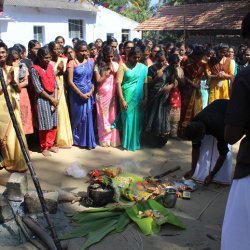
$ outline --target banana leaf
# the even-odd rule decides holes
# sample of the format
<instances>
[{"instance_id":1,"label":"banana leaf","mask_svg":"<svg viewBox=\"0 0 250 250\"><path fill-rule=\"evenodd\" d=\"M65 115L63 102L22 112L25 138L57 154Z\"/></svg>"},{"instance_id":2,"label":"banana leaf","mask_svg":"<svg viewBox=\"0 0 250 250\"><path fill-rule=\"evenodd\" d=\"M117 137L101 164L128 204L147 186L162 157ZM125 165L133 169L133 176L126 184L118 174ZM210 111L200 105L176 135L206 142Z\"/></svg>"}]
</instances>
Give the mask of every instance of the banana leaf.
<instances>
[{"instance_id":1,"label":"banana leaf","mask_svg":"<svg viewBox=\"0 0 250 250\"><path fill-rule=\"evenodd\" d=\"M145 202L141 203L138 203L132 207L126 208L126 212L131 219L132 220L138 225L144 235L149 235L154 234L159 232L162 224L167 223L174 225L182 229L186 229L183 223L170 211L160 204L154 200L150 199ZM152 217L141 218L137 215L139 215L139 211L144 212L147 210L155 210L159 211L162 217L160 219L156 219Z\"/></svg>"},{"instance_id":2,"label":"banana leaf","mask_svg":"<svg viewBox=\"0 0 250 250\"><path fill-rule=\"evenodd\" d=\"M124 210L124 213L121 215L120 216L115 226L115 232L118 233L124 231L126 227L130 222L131 221L130 218Z\"/></svg>"},{"instance_id":3,"label":"banana leaf","mask_svg":"<svg viewBox=\"0 0 250 250\"><path fill-rule=\"evenodd\" d=\"M100 207L102 208L94 208L88 209L78 212L74 214L73 219L77 219L79 215L80 218L82 218L82 214L95 213L104 212L114 210L116 209L113 207L109 208L105 207Z\"/></svg>"},{"instance_id":4,"label":"banana leaf","mask_svg":"<svg viewBox=\"0 0 250 250\"><path fill-rule=\"evenodd\" d=\"M84 224L79 225L71 232L63 235L59 237L60 239L64 240L69 239L82 237L88 235L88 233L89 233L103 227L104 226L110 221L110 218L104 218L94 221L90 221L82 223Z\"/></svg>"},{"instance_id":5,"label":"banana leaf","mask_svg":"<svg viewBox=\"0 0 250 250\"><path fill-rule=\"evenodd\" d=\"M73 216L73 220L77 226L73 231L58 238L62 240L87 236L82 249L85 249L90 246L98 242L110 233L118 233L123 231L130 222L130 219L134 221L145 235L149 235L160 231L160 226L165 223L169 223L181 228L184 229L185 227L181 221L171 212L160 204L154 200L148 200L148 201L139 203L133 206L116 206L108 208L98 208L86 210L78 213ZM162 218L157 220L151 217L145 218L139 218L138 215L139 211L145 211L150 209L159 211L163 215Z\"/></svg>"},{"instance_id":6,"label":"banana leaf","mask_svg":"<svg viewBox=\"0 0 250 250\"><path fill-rule=\"evenodd\" d=\"M78 213L73 216L73 220L76 224L76 228L71 232L60 237L58 237L62 240L81 237L86 236L86 240L85 241L82 249L89 247L89 246L98 242L108 234L111 232L117 233L123 231L130 222L130 219L126 213L124 207L122 213L122 206L119 207L105 208L86 210ZM110 209L112 211L106 211ZM100 212L96 211L99 210Z\"/></svg>"},{"instance_id":7,"label":"banana leaf","mask_svg":"<svg viewBox=\"0 0 250 250\"><path fill-rule=\"evenodd\" d=\"M80 249L83 250L96 243L103 239L104 237L114 230L115 230L115 225L117 222L117 220L109 220L104 226L94 231L91 231L87 236L86 240L85 240L82 248Z\"/></svg>"},{"instance_id":8,"label":"banana leaf","mask_svg":"<svg viewBox=\"0 0 250 250\"><path fill-rule=\"evenodd\" d=\"M78 212L75 214L74 214L73 218L79 216L81 217L81 214L84 213L96 213L108 211L122 211L126 208L130 206L131 205L117 205L110 207L106 207L94 208L88 209Z\"/></svg>"},{"instance_id":9,"label":"banana leaf","mask_svg":"<svg viewBox=\"0 0 250 250\"><path fill-rule=\"evenodd\" d=\"M106 225L102 227L97 230L93 231L88 234L83 246L82 249L85 249L90 246L98 242L102 239L107 235L112 232L114 233L118 233L124 231L126 227L130 222L130 219L128 215L125 212L118 217L119 218L114 219L112 218Z\"/></svg>"},{"instance_id":10,"label":"banana leaf","mask_svg":"<svg viewBox=\"0 0 250 250\"><path fill-rule=\"evenodd\" d=\"M112 219L113 217L117 217L124 213L124 210L123 212L121 211L117 212L115 211L104 211L104 212L86 213L79 214L78 216L72 218L75 223L79 224L91 221L94 221L105 218L109 218Z\"/></svg>"}]
</instances>

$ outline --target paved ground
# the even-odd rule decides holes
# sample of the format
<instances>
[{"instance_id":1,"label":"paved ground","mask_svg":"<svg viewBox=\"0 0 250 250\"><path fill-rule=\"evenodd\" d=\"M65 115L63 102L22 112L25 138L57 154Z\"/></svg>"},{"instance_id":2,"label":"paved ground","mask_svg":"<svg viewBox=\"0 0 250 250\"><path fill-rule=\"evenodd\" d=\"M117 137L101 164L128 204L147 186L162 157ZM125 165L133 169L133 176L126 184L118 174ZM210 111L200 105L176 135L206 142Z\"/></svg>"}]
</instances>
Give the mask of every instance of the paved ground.
<instances>
[{"instance_id":1,"label":"paved ground","mask_svg":"<svg viewBox=\"0 0 250 250\"><path fill-rule=\"evenodd\" d=\"M120 149L106 148L98 147L94 150L86 150L75 147L68 149L61 149L58 154L53 154L53 157L47 159L37 152L33 152L31 155L32 160L43 190L56 190L61 189L74 192L85 191L87 186L83 179L76 179L66 176L64 170L74 162L78 162L87 172L91 169L106 165L120 166L127 171L133 172L145 176L158 174L178 165L181 166L181 170L173 174L175 179L181 179L185 171L189 170L190 164L191 143L187 142L172 140L171 139L163 149L154 149L144 148L140 151L132 152L124 151ZM135 226L129 226L125 232L117 235L112 235L107 237L98 244L89 248L92 250L108 250L112 249L129 250L137 249L152 250L182 250L186 249L195 250L219 250L221 229L223 218L229 187L212 184L208 187L199 186L198 190L193 193L191 200L186 200L178 199L176 206L173 210L182 220L186 224L187 229L183 231L179 231L172 227L168 226L164 226L159 234L146 237L139 233ZM53 218L60 234L62 231L66 231L70 229L69 220L65 217L63 212L70 213L83 209L77 204L65 204L60 206L60 212ZM11 231L0 227L0 249L33 249L27 245L15 247L18 243L18 237L11 236ZM0 194L4 189L4 185L8 178L9 174L1 170L0 175ZM80 243L82 239L67 242L68 249L80 250ZM200 218L197 218L208 204L212 203L204 212ZM29 189L34 189L33 184L29 177ZM233 147L234 157L239 145Z\"/></svg>"}]
</instances>

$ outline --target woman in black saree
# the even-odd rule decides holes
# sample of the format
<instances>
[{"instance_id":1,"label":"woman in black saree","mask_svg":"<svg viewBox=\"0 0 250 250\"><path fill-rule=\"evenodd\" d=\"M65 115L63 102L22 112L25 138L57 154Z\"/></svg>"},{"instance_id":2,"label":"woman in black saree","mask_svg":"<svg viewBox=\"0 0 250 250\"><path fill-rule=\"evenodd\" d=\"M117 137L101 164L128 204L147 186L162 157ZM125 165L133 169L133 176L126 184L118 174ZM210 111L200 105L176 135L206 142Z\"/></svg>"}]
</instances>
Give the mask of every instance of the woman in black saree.
<instances>
[{"instance_id":1,"label":"woman in black saree","mask_svg":"<svg viewBox=\"0 0 250 250\"><path fill-rule=\"evenodd\" d=\"M156 63L149 68L148 73L148 100L146 120L145 129L145 141L149 146L154 147L163 147L167 143L169 136L171 128L170 123L170 114L171 106L169 100L169 93L173 88L178 86L179 77L178 76L175 63L175 60L170 60L170 64L167 66L166 58L164 52L160 51L156 56Z\"/></svg>"}]
</instances>

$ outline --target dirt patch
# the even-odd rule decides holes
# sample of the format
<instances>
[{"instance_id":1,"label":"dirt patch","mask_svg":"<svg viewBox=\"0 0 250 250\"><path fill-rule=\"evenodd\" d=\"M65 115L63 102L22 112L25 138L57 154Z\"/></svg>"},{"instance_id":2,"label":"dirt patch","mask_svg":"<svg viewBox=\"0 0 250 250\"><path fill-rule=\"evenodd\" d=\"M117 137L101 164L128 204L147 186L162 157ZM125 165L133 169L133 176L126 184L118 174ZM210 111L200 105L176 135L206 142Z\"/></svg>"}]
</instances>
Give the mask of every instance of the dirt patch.
<instances>
[{"instance_id":1,"label":"dirt patch","mask_svg":"<svg viewBox=\"0 0 250 250\"><path fill-rule=\"evenodd\" d=\"M51 158L44 158L41 153L33 152L31 156L35 170L39 178L41 186L43 190L56 190L63 189L64 191L77 193L86 191L87 187L86 179L75 179L65 175L65 169L74 162L78 162L86 172L94 168L111 165L114 166L119 166L126 171L145 176L157 175L177 165L181 166L181 170L171 175L169 178L180 179L186 171L190 168L191 154L191 143L182 141L170 140L166 146L160 149L143 148L139 151L133 152L126 151L119 149L97 147L95 150L86 150L73 147L70 149L61 149L58 154L54 154ZM99 243L91 247L92 250L107 249L118 249L122 250L129 249L159 250L166 249L192 249L197 250L220 249L220 237L223 218L229 187L225 187L212 184L208 187L199 186L198 190L192 193L191 200L186 200L178 199L176 206L173 211L187 226L186 230L177 230L169 225L163 226L159 234L152 236L145 236L140 233L134 225L130 225L123 233L115 235L110 235ZM53 221L56 226L57 233L60 235L71 230L72 226L68 215L80 210L84 208L77 203L73 204L70 203L60 204L57 214L52 216ZM18 230L13 223L7 228L0 224L0 249L32 249L32 246L23 245L18 235ZM80 249L80 242L84 239L79 239L63 243L70 249L76 250ZM0 193L3 192L5 183L8 179L8 173L0 170ZM45 229L47 226L42 216L38 216L36 219ZM29 190L34 190L34 186L29 175ZM199 219L198 218L200 214L209 203L211 203ZM238 145L234 147L234 152L238 150ZM130 242L133 242L131 247Z\"/></svg>"}]
</instances>

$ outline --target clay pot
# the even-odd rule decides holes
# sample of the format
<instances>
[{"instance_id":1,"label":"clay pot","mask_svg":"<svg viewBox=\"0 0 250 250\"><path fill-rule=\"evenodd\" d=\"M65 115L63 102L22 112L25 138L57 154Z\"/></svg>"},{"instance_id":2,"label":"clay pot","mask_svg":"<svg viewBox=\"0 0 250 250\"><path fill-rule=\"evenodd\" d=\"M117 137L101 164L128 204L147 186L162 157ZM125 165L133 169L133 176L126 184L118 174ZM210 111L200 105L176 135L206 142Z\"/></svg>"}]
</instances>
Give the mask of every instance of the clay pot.
<instances>
[{"instance_id":1,"label":"clay pot","mask_svg":"<svg viewBox=\"0 0 250 250\"><path fill-rule=\"evenodd\" d=\"M115 193L114 189L110 186L102 186L98 184L92 184L94 185L89 185L87 191L87 197L94 203L91 205L96 206L104 206L109 203L114 201L113 198Z\"/></svg>"}]
</instances>

